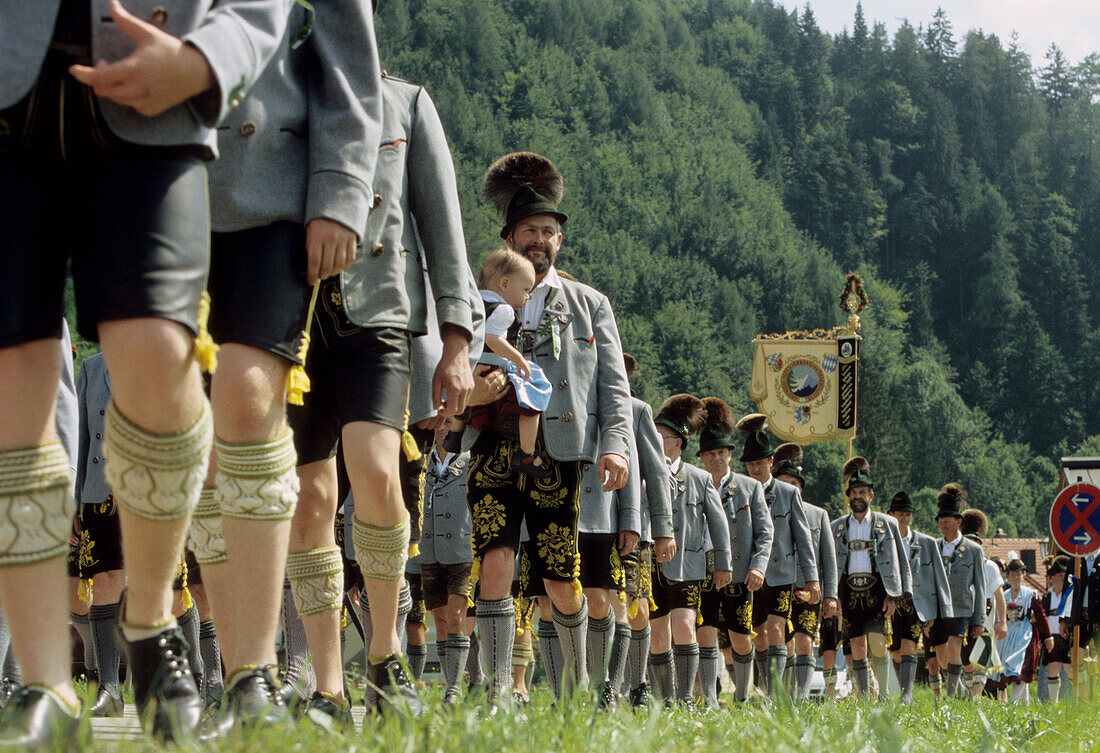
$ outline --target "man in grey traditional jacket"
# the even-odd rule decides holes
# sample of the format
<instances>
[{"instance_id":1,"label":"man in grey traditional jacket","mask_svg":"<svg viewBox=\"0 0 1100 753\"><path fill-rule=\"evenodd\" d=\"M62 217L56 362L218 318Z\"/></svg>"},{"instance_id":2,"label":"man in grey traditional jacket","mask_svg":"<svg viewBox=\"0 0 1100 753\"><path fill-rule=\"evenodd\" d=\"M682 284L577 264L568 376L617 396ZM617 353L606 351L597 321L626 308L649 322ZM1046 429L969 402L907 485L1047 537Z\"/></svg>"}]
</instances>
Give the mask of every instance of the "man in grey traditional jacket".
<instances>
[{"instance_id":1,"label":"man in grey traditional jacket","mask_svg":"<svg viewBox=\"0 0 1100 753\"><path fill-rule=\"evenodd\" d=\"M851 512L832 522L832 530L836 543L836 556L840 582L839 592L843 623L843 634L852 647L852 671L857 691L865 697L870 689L868 652L874 661L880 701L886 699L889 661L885 636L887 624L893 615L897 599L912 592L909 560L901 538L897 523L892 517L869 509L874 496L873 483L869 475L860 471L847 480L846 491Z\"/></svg>"},{"instance_id":2,"label":"man in grey traditional jacket","mask_svg":"<svg viewBox=\"0 0 1100 753\"><path fill-rule=\"evenodd\" d=\"M505 218L500 234L509 247L533 261L537 283L527 304L519 312L522 354L539 365L554 388L540 425L537 452L551 471L546 479L529 479L509 468L517 443L498 430L467 429L462 440L472 453L468 489L474 525L473 549L480 566L480 597L477 602L478 628L496 703L508 703L514 627L514 609L511 587L521 525L525 523L532 543L531 578L540 578L553 605L552 617L563 648L565 694L587 685L587 606L579 580L577 509L583 463L594 464L598 481L606 491L616 491L627 482L631 423L630 400L619 335L608 299L589 286L560 277L553 265L563 240L562 226L567 216L558 209L563 187L561 175L547 158L529 152L503 156L486 172L486 191Z\"/></svg>"},{"instance_id":3,"label":"man in grey traditional jacket","mask_svg":"<svg viewBox=\"0 0 1100 753\"><path fill-rule=\"evenodd\" d=\"M822 619L837 614L838 577L835 546L828 514L825 509L802 500L814 548L822 590L821 604L811 604L805 597L806 578L800 567L795 584L795 595L792 601L792 616L793 634L787 650L794 649L794 671L793 696L796 701L808 701L813 673L816 665L814 647ZM803 453L801 446L787 442L776 449L774 472L777 479L795 485L804 492L805 480L802 474Z\"/></svg>"},{"instance_id":4,"label":"man in grey traditional jacket","mask_svg":"<svg viewBox=\"0 0 1100 753\"><path fill-rule=\"evenodd\" d=\"M888 513L896 519L902 539L902 552L909 558L912 581L912 596L897 599L892 625L892 642L890 647L898 674L902 704L911 703L918 662L917 651L922 635L930 641L930 629L938 616L950 617L953 613L950 588L945 569L934 539L912 528L913 505L907 494L902 490L892 497Z\"/></svg>"},{"instance_id":5,"label":"man in grey traditional jacket","mask_svg":"<svg viewBox=\"0 0 1100 753\"><path fill-rule=\"evenodd\" d=\"M748 474L763 485L765 498L773 523L774 536L764 584L753 597L753 620L756 637L756 669L769 695L777 691L774 677L783 673L786 663L786 626L791 614L794 585L801 567L810 604L820 602L821 592L814 547L802 502L801 494L797 487L774 478L772 472L774 450L764 429L767 419L761 414L751 414L739 420L737 428L745 434L744 448L741 457Z\"/></svg>"},{"instance_id":6,"label":"man in grey traditional jacket","mask_svg":"<svg viewBox=\"0 0 1100 753\"><path fill-rule=\"evenodd\" d=\"M60 367L58 343L66 265L71 253L80 334L100 342L112 374L114 394L106 416L107 477L119 508L125 560L131 577L119 622L140 716L149 732L164 738L187 738L197 725L203 707L188 668L184 640L172 615L171 582L209 457L211 420L192 346L209 259L208 198L203 160L215 155L215 125L242 102L283 36L290 0L133 0L130 13L115 1L0 3L0 224L7 265L0 306L0 465L6 469L0 488L0 585L26 683L5 709L0 746L25 749L69 746L80 736L79 703L70 681L64 559L71 522L70 464L51 424ZM78 233L57 233L59 206ZM37 521L25 531L19 521Z\"/></svg>"},{"instance_id":7,"label":"man in grey traditional jacket","mask_svg":"<svg viewBox=\"0 0 1100 753\"><path fill-rule=\"evenodd\" d=\"M936 542L947 575L952 601L951 616L939 615L933 624L929 641L935 649L938 662L944 671L947 695L953 697L968 692L961 684L963 643L965 638L976 639L984 633L986 602L984 555L981 546L962 535L959 529L967 493L958 483L948 483L939 494L937 519L942 535Z\"/></svg>"},{"instance_id":8,"label":"man in grey traditional jacket","mask_svg":"<svg viewBox=\"0 0 1100 753\"><path fill-rule=\"evenodd\" d=\"M202 569L227 670L218 731L282 722L289 713L278 690L275 644L281 610L284 570L308 633L319 622L339 623L343 568L330 523L325 537L286 555L299 489L297 447L309 434L296 438L287 423L286 401L300 401L292 374L305 364L311 287L350 265L367 223L381 121L380 73L369 1L340 0L325 4L319 13L296 4L274 60L257 82L248 101L232 114L219 134L220 160L211 171L212 229L209 331L220 348L211 386L217 468L196 511L190 544ZM341 664L316 660L317 692L309 703L320 711L348 718Z\"/></svg>"}]
</instances>

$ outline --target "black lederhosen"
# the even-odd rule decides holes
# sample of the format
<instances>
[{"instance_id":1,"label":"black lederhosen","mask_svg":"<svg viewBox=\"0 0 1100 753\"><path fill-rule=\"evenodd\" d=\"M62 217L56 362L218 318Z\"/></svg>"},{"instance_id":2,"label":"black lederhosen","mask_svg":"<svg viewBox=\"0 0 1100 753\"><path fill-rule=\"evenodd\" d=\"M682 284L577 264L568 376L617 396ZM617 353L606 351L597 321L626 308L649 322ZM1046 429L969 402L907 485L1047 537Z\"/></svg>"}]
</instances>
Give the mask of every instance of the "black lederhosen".
<instances>
[{"instance_id":1,"label":"black lederhosen","mask_svg":"<svg viewBox=\"0 0 1100 753\"><path fill-rule=\"evenodd\" d=\"M446 605L450 595L470 596L469 584L472 568L472 563L463 563L448 565L437 563L426 563L421 565L421 582L425 606L430 612Z\"/></svg>"},{"instance_id":2,"label":"black lederhosen","mask_svg":"<svg viewBox=\"0 0 1100 753\"><path fill-rule=\"evenodd\" d=\"M819 634L820 638L819 643L819 650L823 653L829 651L836 652L840 647L842 642L842 638L840 626L840 620L836 615L823 619L820 627Z\"/></svg>"},{"instance_id":3,"label":"black lederhosen","mask_svg":"<svg viewBox=\"0 0 1100 753\"><path fill-rule=\"evenodd\" d=\"M121 546L121 535L117 510L113 497L109 495L104 502L97 504L83 504L79 506L76 523L79 527L76 545L71 545L67 562L69 576L84 579L88 579L99 573L123 569L123 560Z\"/></svg>"},{"instance_id":4,"label":"black lederhosen","mask_svg":"<svg viewBox=\"0 0 1100 753\"><path fill-rule=\"evenodd\" d=\"M670 581L664 575L660 564L653 562L651 575L653 588L653 601L656 606L650 613L650 619L657 619L667 615L674 609L682 608L698 612L700 605L700 581Z\"/></svg>"},{"instance_id":5,"label":"black lederhosen","mask_svg":"<svg viewBox=\"0 0 1100 753\"><path fill-rule=\"evenodd\" d=\"M426 607L422 585L422 578L420 573L406 573L405 578L409 586L412 600L412 607L406 619L407 623L426 624Z\"/></svg>"},{"instance_id":6,"label":"black lederhosen","mask_svg":"<svg viewBox=\"0 0 1100 753\"><path fill-rule=\"evenodd\" d=\"M889 649L892 652L900 650L902 640L909 640L919 644L923 634L923 625L917 613L911 597L903 596L895 600L895 611L891 619L892 623L891 631L892 637Z\"/></svg>"},{"instance_id":7,"label":"black lederhosen","mask_svg":"<svg viewBox=\"0 0 1100 753\"><path fill-rule=\"evenodd\" d=\"M722 620L721 606L718 594L713 581L713 553L707 552L707 570L705 578L700 583L700 598L699 615L701 620L698 626L720 628Z\"/></svg>"},{"instance_id":8,"label":"black lederhosen","mask_svg":"<svg viewBox=\"0 0 1100 753\"><path fill-rule=\"evenodd\" d=\"M793 634L803 634L813 639L817 638L819 629L822 610L822 605L820 601L814 605L795 596L792 600L792 609L790 622L793 626Z\"/></svg>"},{"instance_id":9,"label":"black lederhosen","mask_svg":"<svg viewBox=\"0 0 1100 753\"><path fill-rule=\"evenodd\" d=\"M74 37L66 37L66 21L91 17L87 6L78 4L58 14L53 47L46 55L36 82L22 100L0 111L0 242L3 249L5 273L0 283L0 348L60 337L67 266L71 259L79 334L96 341L99 322L150 317L175 321L193 332L209 262L209 205L204 158L209 151L201 145L146 146L125 142L110 131L92 90L73 79L67 68L75 62L91 64L90 29L84 28Z\"/></svg>"},{"instance_id":10,"label":"black lederhosen","mask_svg":"<svg viewBox=\"0 0 1100 753\"><path fill-rule=\"evenodd\" d=\"M409 387L411 336L409 332L391 327L365 328L352 324L344 311L337 276L323 282L319 292L306 367L312 389L304 395L304 406L288 405L287 409L300 465L326 459L335 455L342 428L349 423L361 421L381 424L401 431L405 429Z\"/></svg>"},{"instance_id":11,"label":"black lederhosen","mask_svg":"<svg viewBox=\"0 0 1100 753\"><path fill-rule=\"evenodd\" d=\"M843 620L842 632L846 639L863 636L869 633L886 633L885 616L883 610L887 594L881 579L877 572L841 576L839 591Z\"/></svg>"},{"instance_id":12,"label":"black lederhosen","mask_svg":"<svg viewBox=\"0 0 1100 753\"><path fill-rule=\"evenodd\" d=\"M1071 640L1061 636L1060 634L1053 634L1054 646L1053 650L1049 651L1044 650L1043 664L1048 664L1056 662L1063 663L1069 663L1071 660Z\"/></svg>"},{"instance_id":13,"label":"black lederhosen","mask_svg":"<svg viewBox=\"0 0 1100 753\"><path fill-rule=\"evenodd\" d=\"M512 456L520 450L515 443L492 431L483 431L472 448L468 473L467 496L473 525L472 544L475 557L480 558L491 549L499 547L519 549L522 524L525 520L530 539L530 577L558 581L572 581L580 575L577 522L578 517L580 465L578 461L561 462L550 459L540 439L536 443L536 452L549 471L548 478L540 479L514 471L511 467Z\"/></svg>"},{"instance_id":14,"label":"black lederhosen","mask_svg":"<svg viewBox=\"0 0 1100 753\"><path fill-rule=\"evenodd\" d=\"M625 582L624 589L631 598L649 600L652 596L652 559L653 545L649 542L640 542L634 551L622 558Z\"/></svg>"},{"instance_id":15,"label":"black lederhosen","mask_svg":"<svg viewBox=\"0 0 1100 753\"><path fill-rule=\"evenodd\" d=\"M717 597L720 605L722 633L732 632L742 635L752 635L753 618L754 594L748 590L743 583L736 584L732 583L717 591Z\"/></svg>"},{"instance_id":16,"label":"black lederhosen","mask_svg":"<svg viewBox=\"0 0 1100 753\"><path fill-rule=\"evenodd\" d=\"M299 350L311 292L306 280L305 230L301 223L280 221L268 225L232 232L212 233L210 275L207 285L211 300L208 329L215 342L245 344L273 354L293 363L300 364Z\"/></svg>"},{"instance_id":17,"label":"black lederhosen","mask_svg":"<svg viewBox=\"0 0 1100 753\"><path fill-rule=\"evenodd\" d=\"M578 549L580 556L580 582L583 588L597 588L619 591L625 590L625 575L622 562L618 552L618 536L614 534L596 534L583 532L578 534Z\"/></svg>"},{"instance_id":18,"label":"black lederhosen","mask_svg":"<svg viewBox=\"0 0 1100 753\"><path fill-rule=\"evenodd\" d=\"M752 615L754 626L759 626L765 623L769 615L777 615L788 621L791 615L793 592L793 584L773 587L765 583L753 595L753 611Z\"/></svg>"},{"instance_id":19,"label":"black lederhosen","mask_svg":"<svg viewBox=\"0 0 1100 753\"><path fill-rule=\"evenodd\" d=\"M945 644L949 637L961 637L968 635L969 623L969 617L954 617L950 618L938 617L933 623L930 633L928 644L933 647Z\"/></svg>"},{"instance_id":20,"label":"black lederhosen","mask_svg":"<svg viewBox=\"0 0 1100 753\"><path fill-rule=\"evenodd\" d=\"M434 437L434 430L413 427L408 428L420 452L420 457L416 460L409 460L404 452L400 452L400 481L403 501L409 515L410 525L410 543L419 543L422 533L424 490L429 454Z\"/></svg>"}]
</instances>

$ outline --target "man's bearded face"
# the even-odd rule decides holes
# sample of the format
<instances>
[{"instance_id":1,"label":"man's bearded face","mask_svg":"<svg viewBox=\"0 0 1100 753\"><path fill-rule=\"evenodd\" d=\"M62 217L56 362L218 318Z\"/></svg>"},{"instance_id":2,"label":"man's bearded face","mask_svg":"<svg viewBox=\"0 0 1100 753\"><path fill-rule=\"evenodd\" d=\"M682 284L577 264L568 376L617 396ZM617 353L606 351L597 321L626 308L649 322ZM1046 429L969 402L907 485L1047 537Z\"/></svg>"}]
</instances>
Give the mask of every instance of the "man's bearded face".
<instances>
[{"instance_id":1,"label":"man's bearded face","mask_svg":"<svg viewBox=\"0 0 1100 753\"><path fill-rule=\"evenodd\" d=\"M562 241L560 226L556 218L551 215L536 215L522 219L516 224L508 238L511 247L532 262L537 276L545 275L554 262Z\"/></svg>"}]
</instances>

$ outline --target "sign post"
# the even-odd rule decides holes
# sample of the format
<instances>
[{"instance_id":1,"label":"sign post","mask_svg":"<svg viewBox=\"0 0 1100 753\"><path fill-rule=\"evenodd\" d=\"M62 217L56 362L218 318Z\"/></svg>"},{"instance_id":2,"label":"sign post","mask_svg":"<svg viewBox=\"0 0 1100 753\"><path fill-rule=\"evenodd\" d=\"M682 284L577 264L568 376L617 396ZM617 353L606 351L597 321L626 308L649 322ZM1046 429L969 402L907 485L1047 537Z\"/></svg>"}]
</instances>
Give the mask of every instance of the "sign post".
<instances>
[{"instance_id":1,"label":"sign post","mask_svg":"<svg viewBox=\"0 0 1100 753\"><path fill-rule=\"evenodd\" d=\"M1050 527L1052 538L1060 548L1075 559L1074 570L1075 588L1080 588L1081 559L1100 550L1100 489L1091 484L1077 483L1066 487L1057 496L1052 506L1050 516ZM1080 649L1079 645L1080 625L1074 624L1071 648L1072 679L1078 699L1080 691L1079 683Z\"/></svg>"}]
</instances>

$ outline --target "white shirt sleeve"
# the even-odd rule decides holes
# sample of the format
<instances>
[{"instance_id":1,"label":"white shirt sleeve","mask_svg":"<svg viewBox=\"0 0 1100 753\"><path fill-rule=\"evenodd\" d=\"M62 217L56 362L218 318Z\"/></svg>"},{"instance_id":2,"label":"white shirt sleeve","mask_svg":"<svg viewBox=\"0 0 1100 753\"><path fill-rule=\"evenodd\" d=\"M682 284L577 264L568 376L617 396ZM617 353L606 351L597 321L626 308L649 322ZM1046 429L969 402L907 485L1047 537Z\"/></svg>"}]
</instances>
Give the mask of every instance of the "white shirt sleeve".
<instances>
[{"instance_id":1,"label":"white shirt sleeve","mask_svg":"<svg viewBox=\"0 0 1100 753\"><path fill-rule=\"evenodd\" d=\"M1002 588L1004 583L999 567L991 560L987 559L985 562L985 581L987 598L992 598L996 590Z\"/></svg>"},{"instance_id":2,"label":"white shirt sleeve","mask_svg":"<svg viewBox=\"0 0 1100 753\"><path fill-rule=\"evenodd\" d=\"M485 332L487 335L506 336L509 328L515 320L515 313L511 307L505 304L501 304L496 307L485 323Z\"/></svg>"}]
</instances>

